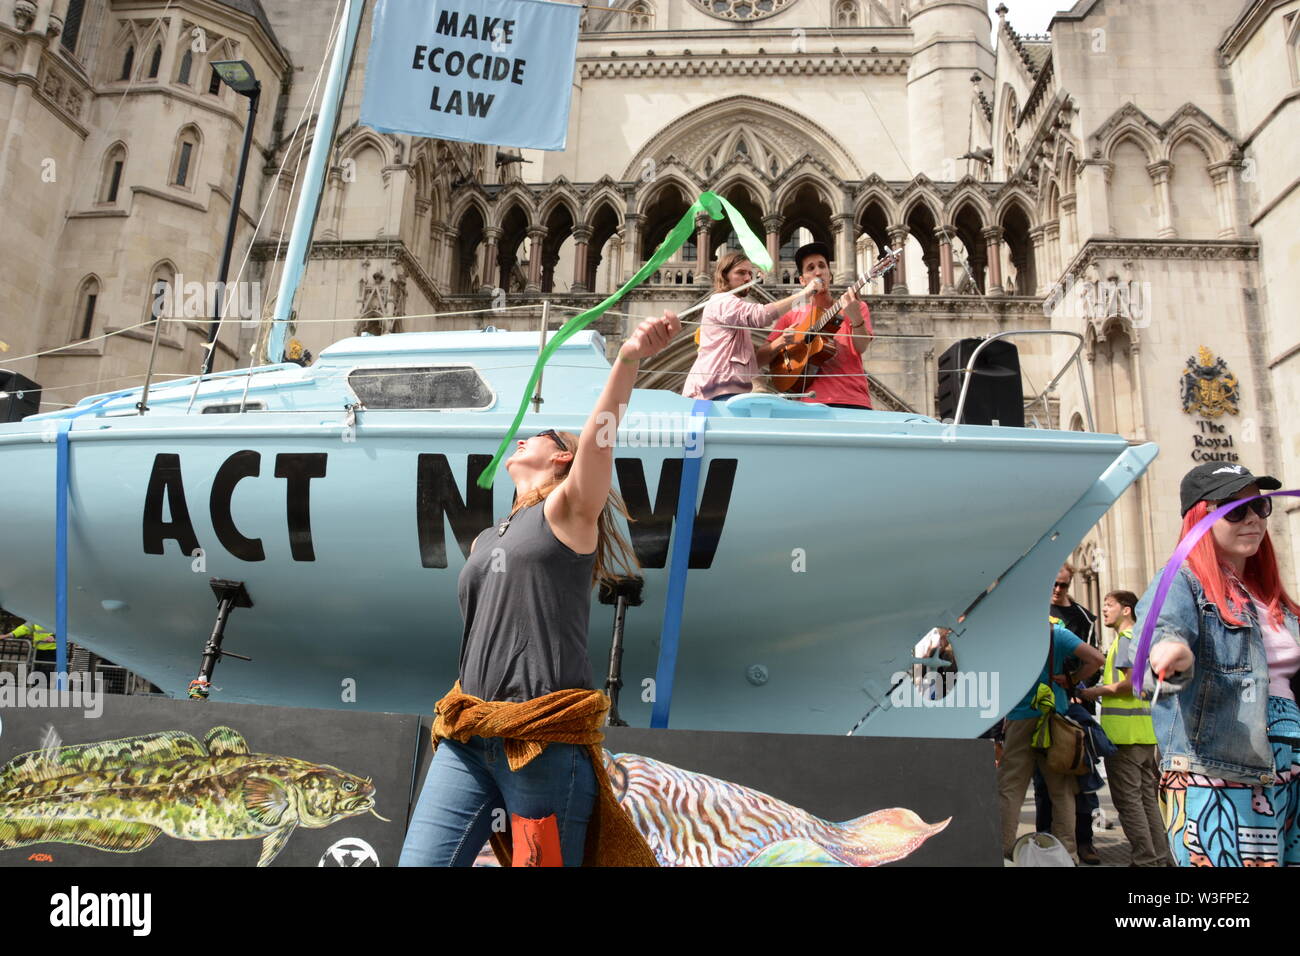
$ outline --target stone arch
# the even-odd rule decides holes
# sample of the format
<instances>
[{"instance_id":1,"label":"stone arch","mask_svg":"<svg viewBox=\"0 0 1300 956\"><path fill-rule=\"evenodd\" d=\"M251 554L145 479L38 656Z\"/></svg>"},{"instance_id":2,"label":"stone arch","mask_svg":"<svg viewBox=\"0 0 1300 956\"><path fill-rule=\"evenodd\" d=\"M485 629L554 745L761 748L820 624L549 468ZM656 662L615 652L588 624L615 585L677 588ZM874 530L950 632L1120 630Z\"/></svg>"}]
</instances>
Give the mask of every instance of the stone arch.
<instances>
[{"instance_id":1,"label":"stone arch","mask_svg":"<svg viewBox=\"0 0 1300 956\"><path fill-rule=\"evenodd\" d=\"M864 175L850 152L829 131L790 108L768 99L742 94L723 98L691 110L669 122L645 142L626 167L621 179L625 181L637 180L642 174L645 160L675 155L688 168L703 169L703 158L720 140L719 129L730 130L740 127L751 137L751 145L758 139L766 151L781 158L786 168L806 153L822 163L831 175L841 180L859 180Z\"/></svg>"},{"instance_id":2,"label":"stone arch","mask_svg":"<svg viewBox=\"0 0 1300 956\"><path fill-rule=\"evenodd\" d=\"M488 281L508 292L524 292L528 281L527 273L522 263L521 253L531 225L530 210L531 203L527 203L519 195L512 195L503 203L498 203L494 206L498 216L493 224L500 232L496 245L495 272L491 273Z\"/></svg>"},{"instance_id":3,"label":"stone arch","mask_svg":"<svg viewBox=\"0 0 1300 956\"><path fill-rule=\"evenodd\" d=\"M474 196L459 204L459 212L455 214L452 221L454 225L450 273L451 285L454 292L465 293L477 292L484 284L489 282L481 251L484 246L489 213L485 205Z\"/></svg>"},{"instance_id":4,"label":"stone arch","mask_svg":"<svg viewBox=\"0 0 1300 956\"><path fill-rule=\"evenodd\" d=\"M1019 206L1024 214L1030 218L1031 225L1037 225L1033 218L1034 210L1036 205L1034 196L1017 183L1008 186L997 196L992 205L989 220L991 225L999 224L1013 206Z\"/></svg>"},{"instance_id":5,"label":"stone arch","mask_svg":"<svg viewBox=\"0 0 1300 956\"><path fill-rule=\"evenodd\" d=\"M626 207L626 201L621 193L611 181L606 180L591 188L584 197L584 202L580 205L582 219L590 225L597 209L603 204L607 204L615 213L621 221Z\"/></svg>"},{"instance_id":6,"label":"stone arch","mask_svg":"<svg viewBox=\"0 0 1300 956\"><path fill-rule=\"evenodd\" d=\"M519 209L524 218L525 226L531 226L535 224L534 212L536 204L534 197L527 187L521 183L516 182L509 185L497 195L493 204L494 215L488 224L500 227L513 208Z\"/></svg>"},{"instance_id":7,"label":"stone arch","mask_svg":"<svg viewBox=\"0 0 1300 956\"><path fill-rule=\"evenodd\" d=\"M179 271L172 260L165 258L156 262L150 269L149 276L144 292L144 309L143 322L150 323L163 316L173 316L183 306L183 302L177 302L177 297L181 295L182 290L176 288L175 280Z\"/></svg>"},{"instance_id":8,"label":"stone arch","mask_svg":"<svg viewBox=\"0 0 1300 956\"><path fill-rule=\"evenodd\" d=\"M598 284L599 268L612 253L611 240L617 241L617 236L622 224L622 216L619 211L619 204L612 201L607 195L603 195L588 204L584 224L589 231L589 237L586 244L586 254L583 266L582 284L587 291L602 291ZM610 282L616 285L618 280L611 271Z\"/></svg>"},{"instance_id":9,"label":"stone arch","mask_svg":"<svg viewBox=\"0 0 1300 956\"><path fill-rule=\"evenodd\" d=\"M572 221L576 223L580 218L579 212L583 204L574 190L570 187L564 185L557 188L547 190L538 204L537 222L545 224L559 207L566 209Z\"/></svg>"},{"instance_id":10,"label":"stone arch","mask_svg":"<svg viewBox=\"0 0 1300 956\"><path fill-rule=\"evenodd\" d=\"M480 189L460 190L451 203L449 221L458 222L471 207L477 210L485 226L492 222L492 209L485 196Z\"/></svg>"},{"instance_id":11,"label":"stone arch","mask_svg":"<svg viewBox=\"0 0 1300 956\"><path fill-rule=\"evenodd\" d=\"M202 156L204 139L201 128L195 123L188 123L179 130L174 141L174 147L168 182L193 191L198 174L198 169Z\"/></svg>"},{"instance_id":12,"label":"stone arch","mask_svg":"<svg viewBox=\"0 0 1300 956\"><path fill-rule=\"evenodd\" d=\"M955 225L958 212L965 208L971 209L985 227L990 224L992 216L992 207L986 192L977 185L971 178L967 176L947 198L942 207L943 215L941 222L950 227Z\"/></svg>"},{"instance_id":13,"label":"stone arch","mask_svg":"<svg viewBox=\"0 0 1300 956\"><path fill-rule=\"evenodd\" d=\"M1003 257L1002 270L1004 288L1011 294L1025 296L1036 295L1038 282L1037 277L1037 265L1030 231L1033 227L1031 207L1021 196L1017 196L999 206L997 224L1002 230L1001 253Z\"/></svg>"},{"instance_id":14,"label":"stone arch","mask_svg":"<svg viewBox=\"0 0 1300 956\"><path fill-rule=\"evenodd\" d=\"M16 70L19 64L21 56L21 52L17 44L11 43L0 46L0 68L11 71Z\"/></svg>"},{"instance_id":15,"label":"stone arch","mask_svg":"<svg viewBox=\"0 0 1300 956\"><path fill-rule=\"evenodd\" d=\"M814 190L829 209L832 215L840 211L841 202L840 189L826 174L825 170L802 160L784 176L772 198L771 212L784 214L785 209L799 192L807 188Z\"/></svg>"},{"instance_id":16,"label":"stone arch","mask_svg":"<svg viewBox=\"0 0 1300 956\"><path fill-rule=\"evenodd\" d=\"M126 144L123 140L118 140L108 147L101 164L101 172L96 202L117 202L129 154Z\"/></svg>"},{"instance_id":17,"label":"stone arch","mask_svg":"<svg viewBox=\"0 0 1300 956\"><path fill-rule=\"evenodd\" d=\"M690 205L694 194L681 177L663 177L654 184L654 188L639 207L642 215L641 249L636 253L638 264L647 260ZM696 258L694 234L675 256L678 260L691 261Z\"/></svg>"},{"instance_id":18,"label":"stone arch","mask_svg":"<svg viewBox=\"0 0 1300 956\"><path fill-rule=\"evenodd\" d=\"M762 180L759 174L748 164L736 164L719 175L719 180L711 189L719 195L726 195L728 191L736 187L745 188L757 204L760 219L770 213L771 208L768 202L771 196L770 186Z\"/></svg>"},{"instance_id":19,"label":"stone arch","mask_svg":"<svg viewBox=\"0 0 1300 956\"><path fill-rule=\"evenodd\" d=\"M384 166L392 165L395 161L393 146L389 140L368 128L357 126L340 137L337 146L340 163L356 156L362 150L368 147L377 151ZM312 147L310 141L306 148Z\"/></svg>"},{"instance_id":20,"label":"stone arch","mask_svg":"<svg viewBox=\"0 0 1300 956\"><path fill-rule=\"evenodd\" d=\"M985 273L987 266L987 244L983 233L989 226L987 198L977 191L965 191L949 204L949 219L946 228L950 229L954 238L954 289L958 292L968 291L965 276L968 276L977 293L983 294L987 288ZM957 252L958 241L971 270L967 274Z\"/></svg>"},{"instance_id":21,"label":"stone arch","mask_svg":"<svg viewBox=\"0 0 1300 956\"><path fill-rule=\"evenodd\" d=\"M98 300L102 295L103 283L100 277L92 272L81 279L76 288L73 313L71 317L69 342L86 340L93 336Z\"/></svg>"},{"instance_id":22,"label":"stone arch","mask_svg":"<svg viewBox=\"0 0 1300 956\"><path fill-rule=\"evenodd\" d=\"M898 211L895 198L878 177L873 177L874 181L860 188L854 200L854 212L855 220L861 220L869 207L874 205L884 212L888 222L896 222Z\"/></svg>"},{"instance_id":23,"label":"stone arch","mask_svg":"<svg viewBox=\"0 0 1300 956\"><path fill-rule=\"evenodd\" d=\"M766 233L763 221L767 213L764 201L768 190L756 184L752 177L744 175L738 168L725 185L721 185L714 190L717 194L726 198L737 210L756 236L763 237ZM713 262L724 244L729 249L740 249L739 241L731 242L734 233L728 218L711 223L709 228L710 246L705 252L705 264L711 271Z\"/></svg>"}]
</instances>

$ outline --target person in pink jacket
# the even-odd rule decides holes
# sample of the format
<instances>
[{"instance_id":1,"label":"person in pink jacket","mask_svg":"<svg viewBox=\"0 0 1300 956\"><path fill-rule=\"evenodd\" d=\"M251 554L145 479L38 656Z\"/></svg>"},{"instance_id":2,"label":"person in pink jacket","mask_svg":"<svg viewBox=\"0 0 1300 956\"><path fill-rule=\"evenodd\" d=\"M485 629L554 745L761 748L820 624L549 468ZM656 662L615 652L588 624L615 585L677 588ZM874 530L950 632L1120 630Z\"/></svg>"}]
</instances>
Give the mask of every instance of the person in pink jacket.
<instances>
[{"instance_id":1,"label":"person in pink jacket","mask_svg":"<svg viewBox=\"0 0 1300 956\"><path fill-rule=\"evenodd\" d=\"M752 383L758 372L756 356L749 329L765 328L805 297L821 290L820 279L812 280L796 294L773 303L749 302L744 299L749 290L730 291L753 281L754 265L741 252L730 252L719 258L714 277L714 294L704 309L701 325L699 353L686 379L683 396L721 401L752 391Z\"/></svg>"}]
</instances>

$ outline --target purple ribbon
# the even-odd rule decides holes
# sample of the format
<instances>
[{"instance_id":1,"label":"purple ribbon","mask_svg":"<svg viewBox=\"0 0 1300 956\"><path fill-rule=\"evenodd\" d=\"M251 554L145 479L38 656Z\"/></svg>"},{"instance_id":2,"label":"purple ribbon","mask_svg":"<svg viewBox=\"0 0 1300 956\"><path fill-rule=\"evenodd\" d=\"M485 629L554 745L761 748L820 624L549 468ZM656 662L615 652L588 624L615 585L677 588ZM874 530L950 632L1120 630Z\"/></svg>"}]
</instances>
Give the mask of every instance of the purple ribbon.
<instances>
[{"instance_id":1,"label":"purple ribbon","mask_svg":"<svg viewBox=\"0 0 1300 956\"><path fill-rule=\"evenodd\" d=\"M1151 605L1144 618L1135 653L1132 680L1135 695L1142 694L1147 666L1148 654L1154 630L1159 614L1175 576L1190 552L1211 527L1216 522L1230 511L1247 502L1260 498L1279 496L1288 496L1300 498L1300 490L1272 492L1234 500L1224 504L1201 519L1181 541L1163 570Z\"/></svg>"}]
</instances>

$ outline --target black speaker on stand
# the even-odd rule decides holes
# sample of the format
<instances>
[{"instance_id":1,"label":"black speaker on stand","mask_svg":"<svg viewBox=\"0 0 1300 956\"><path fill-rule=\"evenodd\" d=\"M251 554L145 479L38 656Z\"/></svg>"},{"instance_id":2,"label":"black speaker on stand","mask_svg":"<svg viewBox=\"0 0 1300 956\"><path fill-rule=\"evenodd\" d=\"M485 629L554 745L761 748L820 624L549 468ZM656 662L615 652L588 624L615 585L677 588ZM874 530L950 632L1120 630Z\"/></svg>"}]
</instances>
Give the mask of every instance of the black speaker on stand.
<instances>
[{"instance_id":1,"label":"black speaker on stand","mask_svg":"<svg viewBox=\"0 0 1300 956\"><path fill-rule=\"evenodd\" d=\"M0 369L0 422L17 422L29 415L35 414L39 411L41 389L37 383L16 372Z\"/></svg>"},{"instance_id":2,"label":"black speaker on stand","mask_svg":"<svg viewBox=\"0 0 1300 956\"><path fill-rule=\"evenodd\" d=\"M980 352L977 364L972 373L961 424L973 424L1024 427L1024 402L1017 346L1005 340L996 340ZM966 367L972 355L984 339L968 338L957 341L939 357L936 398L940 420L949 421L955 419Z\"/></svg>"}]
</instances>

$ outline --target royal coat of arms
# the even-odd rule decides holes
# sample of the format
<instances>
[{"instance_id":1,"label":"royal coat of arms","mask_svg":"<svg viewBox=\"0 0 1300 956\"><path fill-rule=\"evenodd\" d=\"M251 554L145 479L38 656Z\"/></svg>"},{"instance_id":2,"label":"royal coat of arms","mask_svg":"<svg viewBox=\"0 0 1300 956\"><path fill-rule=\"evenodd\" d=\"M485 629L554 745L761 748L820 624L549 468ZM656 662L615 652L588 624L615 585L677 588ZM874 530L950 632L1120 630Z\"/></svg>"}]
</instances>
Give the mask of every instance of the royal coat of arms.
<instances>
[{"instance_id":1,"label":"royal coat of arms","mask_svg":"<svg viewBox=\"0 0 1300 956\"><path fill-rule=\"evenodd\" d=\"M1238 415L1239 380L1231 373L1222 357L1216 359L1206 347L1200 346L1197 357L1190 357L1182 374L1182 399L1184 411L1189 414L1199 414L1207 418L1217 418L1225 414Z\"/></svg>"}]
</instances>

